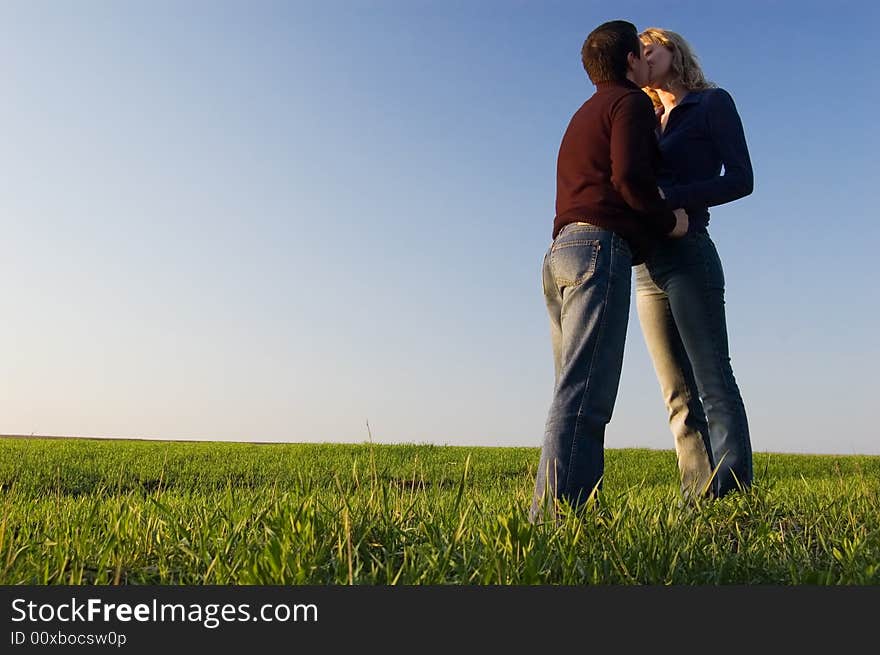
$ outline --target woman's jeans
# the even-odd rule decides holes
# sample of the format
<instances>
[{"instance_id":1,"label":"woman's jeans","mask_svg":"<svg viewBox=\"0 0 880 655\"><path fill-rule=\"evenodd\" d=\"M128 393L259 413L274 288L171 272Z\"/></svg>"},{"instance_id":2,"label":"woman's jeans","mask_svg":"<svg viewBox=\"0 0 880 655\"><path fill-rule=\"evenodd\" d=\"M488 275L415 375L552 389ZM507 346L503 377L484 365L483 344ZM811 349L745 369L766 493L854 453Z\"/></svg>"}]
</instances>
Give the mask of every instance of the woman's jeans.
<instances>
[{"instance_id":1,"label":"woman's jeans","mask_svg":"<svg viewBox=\"0 0 880 655\"><path fill-rule=\"evenodd\" d=\"M583 505L600 486L604 468L604 438L606 425L610 421L620 379L630 302L632 257L626 241L612 232L589 224L577 223L563 227L546 254L543 263L543 288L550 319L552 348L555 368L555 385L547 421L530 514L530 521L553 520L557 501L566 501L575 507Z\"/></svg>"},{"instance_id":2,"label":"woman's jeans","mask_svg":"<svg viewBox=\"0 0 880 655\"><path fill-rule=\"evenodd\" d=\"M719 497L734 489L750 486L753 477L751 444L745 409L730 363L724 305L724 274L715 246L706 232L696 232L679 239L666 239L645 263L636 267L636 304L644 336L660 385L674 436L683 494L706 493Z\"/></svg>"}]
</instances>

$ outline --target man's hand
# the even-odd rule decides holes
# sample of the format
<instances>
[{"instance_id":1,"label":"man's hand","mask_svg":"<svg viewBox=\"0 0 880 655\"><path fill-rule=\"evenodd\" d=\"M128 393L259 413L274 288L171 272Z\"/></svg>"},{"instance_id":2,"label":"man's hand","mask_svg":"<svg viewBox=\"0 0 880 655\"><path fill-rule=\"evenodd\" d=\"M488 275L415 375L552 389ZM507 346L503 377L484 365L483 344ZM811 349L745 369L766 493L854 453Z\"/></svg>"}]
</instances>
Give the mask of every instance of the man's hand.
<instances>
[{"instance_id":1,"label":"man's hand","mask_svg":"<svg viewBox=\"0 0 880 655\"><path fill-rule=\"evenodd\" d=\"M674 229L667 235L671 238L680 238L686 235L688 231L689 223L688 215L682 207L673 211L676 218L676 223Z\"/></svg>"}]
</instances>

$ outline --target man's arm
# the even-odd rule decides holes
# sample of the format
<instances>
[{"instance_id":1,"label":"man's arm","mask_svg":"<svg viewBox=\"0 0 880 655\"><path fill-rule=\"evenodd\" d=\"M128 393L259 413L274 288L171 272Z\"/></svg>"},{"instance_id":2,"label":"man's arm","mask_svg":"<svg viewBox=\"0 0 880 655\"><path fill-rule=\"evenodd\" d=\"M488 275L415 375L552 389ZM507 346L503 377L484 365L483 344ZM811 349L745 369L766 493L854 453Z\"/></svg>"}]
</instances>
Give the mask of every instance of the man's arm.
<instances>
[{"instance_id":1,"label":"man's arm","mask_svg":"<svg viewBox=\"0 0 880 655\"><path fill-rule=\"evenodd\" d=\"M628 93L620 99L612 110L611 123L611 183L629 206L644 217L645 221L659 234L668 235L676 228L676 217L658 193L654 169L654 164L659 155L654 131L655 117L650 99L643 93Z\"/></svg>"}]
</instances>

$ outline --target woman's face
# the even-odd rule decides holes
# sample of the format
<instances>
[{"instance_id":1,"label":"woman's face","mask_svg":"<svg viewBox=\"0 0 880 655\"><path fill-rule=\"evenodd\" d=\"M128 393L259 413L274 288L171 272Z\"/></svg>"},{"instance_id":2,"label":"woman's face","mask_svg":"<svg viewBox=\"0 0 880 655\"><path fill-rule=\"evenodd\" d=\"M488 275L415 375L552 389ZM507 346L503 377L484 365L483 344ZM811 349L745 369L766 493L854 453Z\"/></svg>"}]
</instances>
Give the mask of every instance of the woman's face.
<instances>
[{"instance_id":1,"label":"woman's face","mask_svg":"<svg viewBox=\"0 0 880 655\"><path fill-rule=\"evenodd\" d=\"M650 71L648 86L655 88L662 85L666 80L671 70L672 58L672 51L661 45L650 43L645 43L644 52Z\"/></svg>"}]
</instances>

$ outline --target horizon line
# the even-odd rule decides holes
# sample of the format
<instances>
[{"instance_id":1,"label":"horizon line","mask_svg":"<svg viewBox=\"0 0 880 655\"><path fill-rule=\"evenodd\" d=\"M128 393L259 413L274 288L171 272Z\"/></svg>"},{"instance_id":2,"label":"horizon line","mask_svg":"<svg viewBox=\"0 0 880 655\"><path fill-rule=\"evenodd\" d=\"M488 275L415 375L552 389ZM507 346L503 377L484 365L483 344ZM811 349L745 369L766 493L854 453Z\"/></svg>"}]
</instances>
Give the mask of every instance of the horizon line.
<instances>
[{"instance_id":1,"label":"horizon line","mask_svg":"<svg viewBox=\"0 0 880 655\"><path fill-rule=\"evenodd\" d=\"M442 448L532 448L539 451L540 446L510 446L443 444L427 442L373 442L368 440L357 441L245 441L234 439L218 439L191 437L187 438L103 436L63 435L43 435L33 433L29 434L0 434L0 439L41 439L74 440L129 441L184 443L229 443L263 445L370 445L393 446L428 446ZM776 451L754 451L754 454L771 455L784 455L830 457L880 457L880 454L852 453L815 453ZM629 447L606 447L605 450L646 450L675 453L673 448L655 448L644 446L631 446Z\"/></svg>"}]
</instances>

